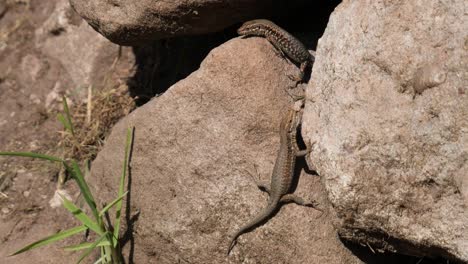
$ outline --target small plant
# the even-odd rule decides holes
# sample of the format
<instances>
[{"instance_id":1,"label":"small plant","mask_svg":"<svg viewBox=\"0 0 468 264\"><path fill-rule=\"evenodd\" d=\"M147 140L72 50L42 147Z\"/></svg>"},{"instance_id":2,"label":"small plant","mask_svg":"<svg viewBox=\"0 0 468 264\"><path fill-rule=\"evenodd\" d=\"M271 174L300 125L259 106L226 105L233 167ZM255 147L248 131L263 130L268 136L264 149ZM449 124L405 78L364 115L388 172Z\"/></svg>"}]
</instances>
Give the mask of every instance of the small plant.
<instances>
[{"instance_id":1,"label":"small plant","mask_svg":"<svg viewBox=\"0 0 468 264\"><path fill-rule=\"evenodd\" d=\"M120 180L117 198L100 210L98 210L97 204L92 194L80 168L77 162L72 159L68 160L43 154L28 152L0 152L0 155L7 156L17 156L42 159L61 163L71 179L75 180L86 203L92 212L90 217L81 209L63 195L60 196L62 200L62 205L77 219L81 222L81 225L76 227L59 232L28 245L13 253L11 256L19 254L69 237L89 230L93 232L97 235L97 239L93 242L87 242L76 245L65 247L64 249L70 251L76 251L85 250L76 263L79 263L95 249L100 247L101 257L94 263L109 263L118 264L122 263L119 242L120 216L121 216L122 200L128 192L124 192L127 171L131 146L133 139L133 129L129 128L127 132L122 174ZM64 100L64 105L65 115L59 115L59 119L64 126L65 130L73 134L74 132L66 100ZM113 227L105 222L105 217L111 207L115 207L115 218L113 218Z\"/></svg>"}]
</instances>

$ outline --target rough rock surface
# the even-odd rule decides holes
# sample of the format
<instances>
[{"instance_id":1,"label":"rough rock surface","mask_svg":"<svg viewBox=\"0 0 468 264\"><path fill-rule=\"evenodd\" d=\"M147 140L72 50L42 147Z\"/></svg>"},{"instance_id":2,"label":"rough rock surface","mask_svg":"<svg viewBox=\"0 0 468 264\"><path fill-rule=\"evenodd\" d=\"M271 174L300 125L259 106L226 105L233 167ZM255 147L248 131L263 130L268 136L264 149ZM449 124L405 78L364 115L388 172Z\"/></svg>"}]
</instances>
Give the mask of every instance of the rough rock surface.
<instances>
[{"instance_id":1,"label":"rough rock surface","mask_svg":"<svg viewBox=\"0 0 468 264\"><path fill-rule=\"evenodd\" d=\"M303 131L305 139L316 143L309 162L314 164L325 185L331 202L341 220L340 235L345 238L369 245L375 249L391 250L418 255L433 255L468 262L468 90L466 81L467 61L466 17L463 0L448 3L437 1L344 1L334 12L324 35L319 42L311 83L308 87Z\"/></svg>"},{"instance_id":2,"label":"rough rock surface","mask_svg":"<svg viewBox=\"0 0 468 264\"><path fill-rule=\"evenodd\" d=\"M285 11L299 4L304 0L296 0L290 1L286 4L281 1L263 0L243 0L239 1L217 0L155 1L151 0L129 1L122 0L116 1L88 0L69 0L78 13L87 20L89 24L106 37L116 43L127 45L141 44L149 40L176 36L205 34L219 31L231 25L242 21L260 17L270 16L277 11Z\"/></svg>"},{"instance_id":3,"label":"rough rock surface","mask_svg":"<svg viewBox=\"0 0 468 264\"><path fill-rule=\"evenodd\" d=\"M35 42L37 47L47 56L51 59L59 61L65 72L71 80L75 90L72 92L80 94L82 98L86 98L87 87L92 84L96 84L97 80L101 81L106 72L102 70L104 67L108 68L117 57L119 53L119 47L94 31L90 26L73 11L68 1L58 1L53 12L40 28L35 31ZM63 87L54 87L55 90L63 90ZM59 82L57 86L64 85Z\"/></svg>"},{"instance_id":4,"label":"rough rock surface","mask_svg":"<svg viewBox=\"0 0 468 264\"><path fill-rule=\"evenodd\" d=\"M116 126L93 164L90 181L101 201L110 201L116 194L123 156L126 128L135 126L135 137L131 161L130 194L128 201L131 211L125 218L132 220L125 230L131 241L124 245L125 254L138 263L358 263L362 262L350 253L339 241L332 226L333 215L293 204L283 206L273 218L252 232L242 235L228 258L226 252L230 235L266 205L267 196L257 188L251 177L257 177L255 165L263 181L269 179L279 142L278 129L280 118L290 103L285 88L293 84L286 74L298 74L297 67L276 56L271 45L263 38L233 39L213 50L202 63L200 69L170 88L166 93L133 112ZM326 209L327 203L317 177L302 172L296 192L308 199L317 199Z\"/></svg>"}]
</instances>

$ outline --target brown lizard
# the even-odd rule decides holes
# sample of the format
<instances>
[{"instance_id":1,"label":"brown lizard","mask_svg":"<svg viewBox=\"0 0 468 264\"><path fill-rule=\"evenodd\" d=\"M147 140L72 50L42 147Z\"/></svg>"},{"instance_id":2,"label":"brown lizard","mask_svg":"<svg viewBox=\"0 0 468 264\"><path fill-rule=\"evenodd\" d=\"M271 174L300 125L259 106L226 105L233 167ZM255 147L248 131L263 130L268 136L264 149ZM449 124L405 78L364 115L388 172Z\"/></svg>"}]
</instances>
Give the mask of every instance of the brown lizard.
<instances>
[{"instance_id":1,"label":"brown lizard","mask_svg":"<svg viewBox=\"0 0 468 264\"><path fill-rule=\"evenodd\" d=\"M300 75L297 77L288 76L297 82L303 81L305 71L308 66L312 66L315 58L300 41L283 29L269 20L263 19L258 19L245 22L237 31L238 34L242 36L259 36L264 37L279 51L282 56L286 55L291 60L296 63L300 64Z\"/></svg>"},{"instance_id":2,"label":"brown lizard","mask_svg":"<svg viewBox=\"0 0 468 264\"><path fill-rule=\"evenodd\" d=\"M309 147L305 150L299 150L296 138L298 125L300 124L299 110L290 109L282 119L280 127L280 146L272 174L270 188L265 184L257 184L259 188L265 190L269 195L269 201L267 207L253 219L241 228L232 236L227 253L228 256L238 237L242 234L256 226L268 218L276 210L280 203L286 203L293 202L300 205L313 207L316 206L316 202L306 202L301 198L296 195L289 193L293 180L296 157L306 155L309 151Z\"/></svg>"}]
</instances>

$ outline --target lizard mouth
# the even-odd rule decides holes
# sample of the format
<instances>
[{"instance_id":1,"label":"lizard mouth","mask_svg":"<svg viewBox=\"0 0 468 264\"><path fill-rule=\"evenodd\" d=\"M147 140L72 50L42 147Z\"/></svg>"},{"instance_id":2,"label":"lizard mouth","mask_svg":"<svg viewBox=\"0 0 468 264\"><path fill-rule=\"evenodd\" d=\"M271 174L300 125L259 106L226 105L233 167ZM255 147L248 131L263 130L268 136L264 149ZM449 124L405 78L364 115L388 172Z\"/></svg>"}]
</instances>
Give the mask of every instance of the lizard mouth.
<instances>
[{"instance_id":1,"label":"lizard mouth","mask_svg":"<svg viewBox=\"0 0 468 264\"><path fill-rule=\"evenodd\" d=\"M259 30L259 28L258 27L254 27L248 26L250 27L242 27L237 30L237 33L240 35L247 35L252 33L256 31L254 30Z\"/></svg>"},{"instance_id":2,"label":"lizard mouth","mask_svg":"<svg viewBox=\"0 0 468 264\"><path fill-rule=\"evenodd\" d=\"M245 28L241 27L237 29L237 33L240 35L242 35L246 33L247 31Z\"/></svg>"}]
</instances>

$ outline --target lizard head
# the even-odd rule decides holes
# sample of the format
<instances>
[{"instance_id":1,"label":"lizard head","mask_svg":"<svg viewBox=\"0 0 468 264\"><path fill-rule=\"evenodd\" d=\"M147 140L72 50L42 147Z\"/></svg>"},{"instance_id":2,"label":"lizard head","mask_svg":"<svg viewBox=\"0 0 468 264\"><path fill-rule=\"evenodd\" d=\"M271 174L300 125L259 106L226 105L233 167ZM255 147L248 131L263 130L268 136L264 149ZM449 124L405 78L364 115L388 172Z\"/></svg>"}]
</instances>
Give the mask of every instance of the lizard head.
<instances>
[{"instance_id":1,"label":"lizard head","mask_svg":"<svg viewBox=\"0 0 468 264\"><path fill-rule=\"evenodd\" d=\"M259 36L263 35L262 31L270 25L274 24L274 23L268 20L264 19L255 19L257 20L253 20L245 22L237 31L238 34L242 36L261 35Z\"/></svg>"}]
</instances>

